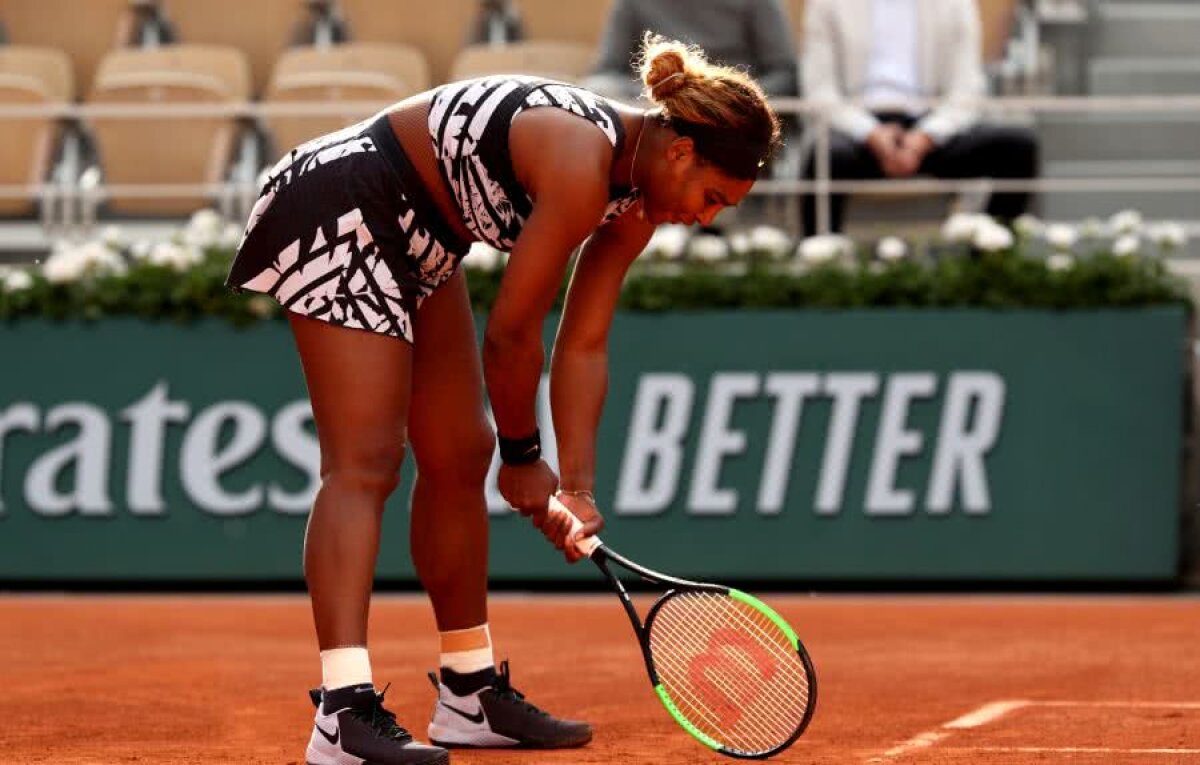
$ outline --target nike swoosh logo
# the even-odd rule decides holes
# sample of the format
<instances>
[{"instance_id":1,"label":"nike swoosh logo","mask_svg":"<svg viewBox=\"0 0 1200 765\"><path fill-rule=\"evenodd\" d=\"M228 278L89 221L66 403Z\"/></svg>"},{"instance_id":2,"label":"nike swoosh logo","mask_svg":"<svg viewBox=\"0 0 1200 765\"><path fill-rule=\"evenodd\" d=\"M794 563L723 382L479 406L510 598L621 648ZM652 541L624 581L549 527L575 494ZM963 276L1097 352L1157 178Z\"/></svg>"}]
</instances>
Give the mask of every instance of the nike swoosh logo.
<instances>
[{"instance_id":1,"label":"nike swoosh logo","mask_svg":"<svg viewBox=\"0 0 1200 765\"><path fill-rule=\"evenodd\" d=\"M481 707L478 712L472 715L443 702L444 707L467 720L476 724L482 724L485 720L485 716Z\"/></svg>"},{"instance_id":2,"label":"nike swoosh logo","mask_svg":"<svg viewBox=\"0 0 1200 765\"><path fill-rule=\"evenodd\" d=\"M331 734L325 731L319 724L315 724L316 729L320 732L323 737L333 745L337 745L340 738L340 729L337 729Z\"/></svg>"}]
</instances>

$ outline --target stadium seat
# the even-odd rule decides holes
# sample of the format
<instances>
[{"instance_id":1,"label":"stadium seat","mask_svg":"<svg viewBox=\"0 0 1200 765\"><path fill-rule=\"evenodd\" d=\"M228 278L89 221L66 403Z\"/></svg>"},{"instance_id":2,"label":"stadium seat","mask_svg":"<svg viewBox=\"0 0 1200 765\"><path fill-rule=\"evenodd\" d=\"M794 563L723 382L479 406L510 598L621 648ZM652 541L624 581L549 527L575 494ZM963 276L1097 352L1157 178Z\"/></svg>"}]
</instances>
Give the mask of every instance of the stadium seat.
<instances>
[{"instance_id":1,"label":"stadium seat","mask_svg":"<svg viewBox=\"0 0 1200 765\"><path fill-rule=\"evenodd\" d=\"M410 45L423 53L429 65L433 85L447 82L452 61L465 44L469 28L479 9L479 0L438 0L434 8L412 0L405 2L395 0L339 0L339 6L352 42L377 42ZM575 0L570 0L571 5L582 5Z\"/></svg>"},{"instance_id":2,"label":"stadium seat","mask_svg":"<svg viewBox=\"0 0 1200 765\"><path fill-rule=\"evenodd\" d=\"M107 184L200 184L221 182L239 126L236 116L169 117L156 115L144 117L97 117L90 120ZM244 53L230 47L175 45L152 49L128 49L112 52L102 60L89 100L92 104L241 103L250 97L250 70ZM207 198L162 196L146 198L110 198L107 203L111 211L126 214L185 215L213 200Z\"/></svg>"},{"instance_id":3,"label":"stadium seat","mask_svg":"<svg viewBox=\"0 0 1200 765\"><path fill-rule=\"evenodd\" d=\"M253 92L256 96L264 91L274 64L308 16L307 0L159 0L162 13L177 35L179 43L230 46L241 50L248 58L252 75Z\"/></svg>"},{"instance_id":4,"label":"stadium seat","mask_svg":"<svg viewBox=\"0 0 1200 765\"><path fill-rule=\"evenodd\" d=\"M516 4L521 18L526 40L558 40L576 42L591 46L594 55L597 51L614 0L589 0L585 2L575 2L560 0L517 0Z\"/></svg>"},{"instance_id":5,"label":"stadium seat","mask_svg":"<svg viewBox=\"0 0 1200 765\"><path fill-rule=\"evenodd\" d=\"M430 84L428 65L420 52L410 46L367 43L354 43L337 46L293 48L283 54L275 66L263 103L327 101L393 102L427 89ZM276 156L307 140L345 126L356 120L352 115L290 116L268 116L266 122L273 137Z\"/></svg>"},{"instance_id":6,"label":"stadium seat","mask_svg":"<svg viewBox=\"0 0 1200 765\"><path fill-rule=\"evenodd\" d=\"M20 46L0 46L0 106L26 106L70 103L74 96L73 77L70 59L64 52L55 49ZM5 118L0 122L5 140L0 142L0 185L20 185L40 183L45 179L54 154L60 121L51 116ZM30 214L34 208L34 199L0 197L0 214L13 216Z\"/></svg>"},{"instance_id":7,"label":"stadium seat","mask_svg":"<svg viewBox=\"0 0 1200 765\"><path fill-rule=\"evenodd\" d=\"M579 82L590 72L594 63L594 47L589 45L562 41L531 40L504 45L476 45L464 49L455 59L450 72L451 79L456 80L501 73L512 73L536 75L569 82Z\"/></svg>"},{"instance_id":8,"label":"stadium seat","mask_svg":"<svg viewBox=\"0 0 1200 765\"><path fill-rule=\"evenodd\" d=\"M73 67L73 78L81 95L88 92L98 63L105 53L126 43L130 32L130 0L0 0L0 19L10 44L56 48L67 54Z\"/></svg>"}]
</instances>

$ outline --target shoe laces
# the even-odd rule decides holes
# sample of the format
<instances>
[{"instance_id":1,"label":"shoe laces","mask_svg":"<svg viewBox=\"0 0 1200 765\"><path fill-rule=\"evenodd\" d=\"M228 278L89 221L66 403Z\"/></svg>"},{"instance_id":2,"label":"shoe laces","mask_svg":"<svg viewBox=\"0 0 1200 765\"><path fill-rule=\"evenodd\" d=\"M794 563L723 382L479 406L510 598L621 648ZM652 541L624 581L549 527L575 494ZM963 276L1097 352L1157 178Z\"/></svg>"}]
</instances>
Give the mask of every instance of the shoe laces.
<instances>
[{"instance_id":1,"label":"shoe laces","mask_svg":"<svg viewBox=\"0 0 1200 765\"><path fill-rule=\"evenodd\" d=\"M390 686L389 682L382 691L376 693L373 701L368 708L357 711L356 716L371 727L380 737L411 741L412 737L409 731L397 724L395 714L383 706L384 697Z\"/></svg>"},{"instance_id":2,"label":"shoe laces","mask_svg":"<svg viewBox=\"0 0 1200 765\"><path fill-rule=\"evenodd\" d=\"M528 713L546 716L549 714L526 700L524 694L514 688L511 683L510 678L509 664L507 660L503 660L492 686L493 690L498 697L516 703Z\"/></svg>"}]
</instances>

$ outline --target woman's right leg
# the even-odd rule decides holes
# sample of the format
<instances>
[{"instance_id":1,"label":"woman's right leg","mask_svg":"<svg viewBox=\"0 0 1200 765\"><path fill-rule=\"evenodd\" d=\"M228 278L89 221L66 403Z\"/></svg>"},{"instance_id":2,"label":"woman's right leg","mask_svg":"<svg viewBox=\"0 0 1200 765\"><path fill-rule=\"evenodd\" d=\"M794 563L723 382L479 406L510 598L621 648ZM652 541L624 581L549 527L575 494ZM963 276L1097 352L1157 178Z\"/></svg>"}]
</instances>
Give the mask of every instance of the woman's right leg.
<instances>
[{"instance_id":1,"label":"woman's right leg","mask_svg":"<svg viewBox=\"0 0 1200 765\"><path fill-rule=\"evenodd\" d=\"M310 595L320 650L366 645L369 604L379 543L384 502L396 486L404 451L411 382L412 347L403 340L362 330L341 327L289 312L289 320L301 358L312 404L321 453L321 486L308 521L304 546L304 573Z\"/></svg>"}]
</instances>

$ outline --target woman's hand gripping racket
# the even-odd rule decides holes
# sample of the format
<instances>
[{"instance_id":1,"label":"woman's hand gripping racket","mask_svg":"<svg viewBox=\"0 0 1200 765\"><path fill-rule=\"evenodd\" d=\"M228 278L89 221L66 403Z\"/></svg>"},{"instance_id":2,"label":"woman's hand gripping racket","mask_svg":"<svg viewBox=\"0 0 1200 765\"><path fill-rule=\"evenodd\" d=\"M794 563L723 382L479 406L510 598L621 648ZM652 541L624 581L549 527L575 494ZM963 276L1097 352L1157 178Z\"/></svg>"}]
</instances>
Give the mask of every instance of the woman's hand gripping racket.
<instances>
[{"instance_id":1,"label":"woman's hand gripping racket","mask_svg":"<svg viewBox=\"0 0 1200 765\"><path fill-rule=\"evenodd\" d=\"M720 585L698 583L667 576L637 565L605 546L597 536L588 536L576 543L578 550L594 562L619 597L638 638L652 686L673 718L695 738L721 754L742 758L766 758L787 748L803 733L815 709L817 690L815 671L808 654L792 628L766 604L740 591ZM668 588L641 620L624 586L609 568L613 562L645 580ZM569 541L582 524L557 498L551 498L549 513L566 513L572 523Z\"/></svg>"}]
</instances>

